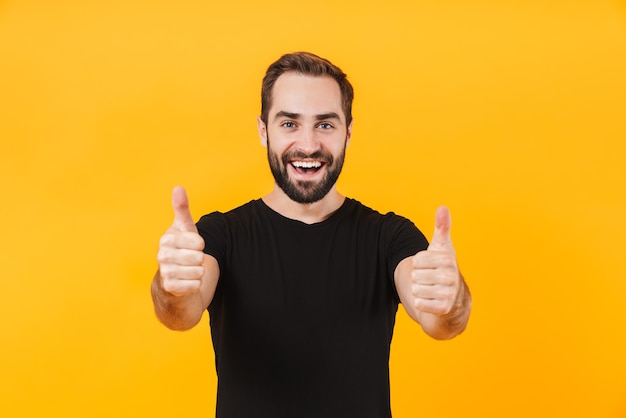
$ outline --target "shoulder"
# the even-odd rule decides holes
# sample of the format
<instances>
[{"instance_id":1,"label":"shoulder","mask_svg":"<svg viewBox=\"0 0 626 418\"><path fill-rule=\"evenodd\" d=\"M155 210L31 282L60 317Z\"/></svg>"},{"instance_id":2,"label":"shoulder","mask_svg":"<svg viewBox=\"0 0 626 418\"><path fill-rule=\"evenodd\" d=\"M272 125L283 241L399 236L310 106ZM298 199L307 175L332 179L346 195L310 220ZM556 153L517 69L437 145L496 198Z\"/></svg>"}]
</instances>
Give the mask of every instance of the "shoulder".
<instances>
[{"instance_id":1,"label":"shoulder","mask_svg":"<svg viewBox=\"0 0 626 418\"><path fill-rule=\"evenodd\" d=\"M353 219L360 225L367 225L368 228L375 228L383 239L387 241L407 240L412 242L420 248L427 247L428 243L424 235L410 219L404 216L391 212L382 213L363 204L357 200L353 199L346 199L348 208L347 211L348 217Z\"/></svg>"},{"instance_id":2,"label":"shoulder","mask_svg":"<svg viewBox=\"0 0 626 418\"><path fill-rule=\"evenodd\" d=\"M198 224L213 222L217 220L221 220L225 221L229 219L246 217L251 215L259 211L259 200L252 200L240 206L225 212L220 211L216 211L203 215L198 222Z\"/></svg>"},{"instance_id":3,"label":"shoulder","mask_svg":"<svg viewBox=\"0 0 626 418\"><path fill-rule=\"evenodd\" d=\"M205 232L219 230L224 230L232 228L235 225L244 225L249 223L251 219L256 218L262 209L258 200L253 200L238 207L225 212L216 211L203 215L199 220L196 225L201 235Z\"/></svg>"},{"instance_id":4,"label":"shoulder","mask_svg":"<svg viewBox=\"0 0 626 418\"><path fill-rule=\"evenodd\" d=\"M346 201L346 211L350 216L362 219L363 220L379 222L384 225L399 225L408 224L413 225L411 220L401 215L399 215L393 212L382 213L366 205L355 199L347 198Z\"/></svg>"}]
</instances>

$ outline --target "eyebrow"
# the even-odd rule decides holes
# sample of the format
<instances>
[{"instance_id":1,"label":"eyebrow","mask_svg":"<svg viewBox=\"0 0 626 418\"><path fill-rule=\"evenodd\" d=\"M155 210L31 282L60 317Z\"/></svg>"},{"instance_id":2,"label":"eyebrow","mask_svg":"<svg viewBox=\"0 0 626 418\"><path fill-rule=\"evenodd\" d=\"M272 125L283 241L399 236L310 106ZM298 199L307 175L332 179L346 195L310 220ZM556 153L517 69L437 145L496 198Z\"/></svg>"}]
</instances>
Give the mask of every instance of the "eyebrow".
<instances>
[{"instance_id":1,"label":"eyebrow","mask_svg":"<svg viewBox=\"0 0 626 418\"><path fill-rule=\"evenodd\" d=\"M315 116L316 120L326 120L333 119L340 120L340 118L338 114L334 112L329 112L331 113L321 114Z\"/></svg>"},{"instance_id":2,"label":"eyebrow","mask_svg":"<svg viewBox=\"0 0 626 418\"><path fill-rule=\"evenodd\" d=\"M285 118L297 120L301 118L302 115L298 113L294 113L285 111L280 111L275 114L275 119L281 118ZM315 115L315 119L319 121L320 120L327 120L332 119L341 120L338 114L334 112L327 113Z\"/></svg>"},{"instance_id":3,"label":"eyebrow","mask_svg":"<svg viewBox=\"0 0 626 418\"><path fill-rule=\"evenodd\" d=\"M276 113L275 118L276 119L281 118L296 119L300 119L301 115L297 113L293 113L284 111L280 111Z\"/></svg>"}]
</instances>

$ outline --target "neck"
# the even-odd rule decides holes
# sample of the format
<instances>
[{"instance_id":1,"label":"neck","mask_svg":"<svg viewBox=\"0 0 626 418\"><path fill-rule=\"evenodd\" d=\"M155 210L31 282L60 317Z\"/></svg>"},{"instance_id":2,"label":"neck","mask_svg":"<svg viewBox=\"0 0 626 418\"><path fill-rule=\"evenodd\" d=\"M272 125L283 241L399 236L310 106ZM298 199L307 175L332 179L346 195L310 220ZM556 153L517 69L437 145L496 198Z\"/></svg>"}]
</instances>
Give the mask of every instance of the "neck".
<instances>
[{"instance_id":1,"label":"neck","mask_svg":"<svg viewBox=\"0 0 626 418\"><path fill-rule=\"evenodd\" d=\"M308 224L312 224L322 222L339 209L345 200L345 197L336 191L334 186L325 197L316 202L308 204L299 203L292 200L275 184L274 189L269 194L262 198L264 203L273 210L285 217Z\"/></svg>"}]
</instances>

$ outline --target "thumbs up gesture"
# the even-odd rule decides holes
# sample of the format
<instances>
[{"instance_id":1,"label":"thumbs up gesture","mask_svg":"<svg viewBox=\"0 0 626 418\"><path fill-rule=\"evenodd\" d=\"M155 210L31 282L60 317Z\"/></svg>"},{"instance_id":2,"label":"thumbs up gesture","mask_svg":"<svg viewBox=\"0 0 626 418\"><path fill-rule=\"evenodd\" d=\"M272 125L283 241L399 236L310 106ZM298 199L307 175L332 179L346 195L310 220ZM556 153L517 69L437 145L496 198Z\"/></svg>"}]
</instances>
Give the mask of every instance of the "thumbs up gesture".
<instances>
[{"instance_id":1,"label":"thumbs up gesture","mask_svg":"<svg viewBox=\"0 0 626 418\"><path fill-rule=\"evenodd\" d=\"M445 206L437 209L434 234L428 249L417 253L413 258L412 263L413 268L411 277L412 281L411 293L414 298L414 306L418 311L439 316L447 315L462 303L463 280L459 271L457 264L455 251L450 236L451 220L449 211Z\"/></svg>"},{"instance_id":2,"label":"thumbs up gesture","mask_svg":"<svg viewBox=\"0 0 626 418\"><path fill-rule=\"evenodd\" d=\"M172 225L160 239L158 255L159 271L163 290L175 296L183 296L199 291L204 273L203 261L204 257L204 241L199 234L191 215L187 196L184 188L178 186L173 189L172 196L172 205L174 212L174 221Z\"/></svg>"}]
</instances>

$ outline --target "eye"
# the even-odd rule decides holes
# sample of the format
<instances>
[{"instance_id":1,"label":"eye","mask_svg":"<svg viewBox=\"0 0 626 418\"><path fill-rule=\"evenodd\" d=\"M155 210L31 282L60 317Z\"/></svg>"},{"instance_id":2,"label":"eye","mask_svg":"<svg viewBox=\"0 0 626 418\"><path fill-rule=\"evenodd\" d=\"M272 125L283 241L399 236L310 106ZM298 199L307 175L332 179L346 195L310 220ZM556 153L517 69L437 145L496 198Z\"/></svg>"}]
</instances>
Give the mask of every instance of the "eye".
<instances>
[{"instance_id":1,"label":"eye","mask_svg":"<svg viewBox=\"0 0 626 418\"><path fill-rule=\"evenodd\" d=\"M332 129L333 127L333 125L327 122L323 122L319 124L318 127L325 130L328 129Z\"/></svg>"},{"instance_id":2,"label":"eye","mask_svg":"<svg viewBox=\"0 0 626 418\"><path fill-rule=\"evenodd\" d=\"M282 123L281 122L281 126L285 128L292 129L290 128L295 128L295 123L291 121L286 121Z\"/></svg>"}]
</instances>

